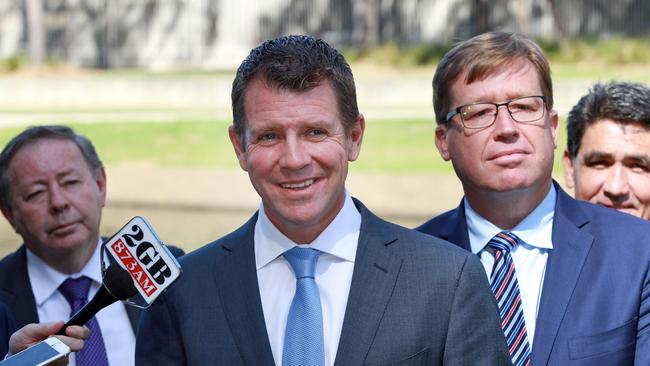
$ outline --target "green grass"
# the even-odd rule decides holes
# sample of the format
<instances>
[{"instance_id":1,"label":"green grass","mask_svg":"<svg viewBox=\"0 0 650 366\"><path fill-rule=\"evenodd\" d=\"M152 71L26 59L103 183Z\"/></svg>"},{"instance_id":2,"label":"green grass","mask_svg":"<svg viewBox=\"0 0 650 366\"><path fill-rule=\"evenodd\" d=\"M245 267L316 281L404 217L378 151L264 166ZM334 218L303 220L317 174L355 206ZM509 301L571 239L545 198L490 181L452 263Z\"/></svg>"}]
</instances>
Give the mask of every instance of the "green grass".
<instances>
[{"instance_id":1,"label":"green grass","mask_svg":"<svg viewBox=\"0 0 650 366\"><path fill-rule=\"evenodd\" d=\"M89 137L93 142L104 163L108 165L125 163L140 162L158 166L239 169L227 132L229 123L225 121L207 120L205 121L181 121L166 123L145 123L141 122L113 123L71 124L76 131ZM389 120L367 123L360 157L351 167L356 171L389 173L396 174L441 174L453 172L451 164L442 160L439 155L434 143L434 126L432 120ZM4 146L8 140L24 129L22 127L0 127L0 145ZM555 172L561 172L560 157L565 145L566 135L563 123L558 140L559 146L556 152Z\"/></svg>"}]
</instances>

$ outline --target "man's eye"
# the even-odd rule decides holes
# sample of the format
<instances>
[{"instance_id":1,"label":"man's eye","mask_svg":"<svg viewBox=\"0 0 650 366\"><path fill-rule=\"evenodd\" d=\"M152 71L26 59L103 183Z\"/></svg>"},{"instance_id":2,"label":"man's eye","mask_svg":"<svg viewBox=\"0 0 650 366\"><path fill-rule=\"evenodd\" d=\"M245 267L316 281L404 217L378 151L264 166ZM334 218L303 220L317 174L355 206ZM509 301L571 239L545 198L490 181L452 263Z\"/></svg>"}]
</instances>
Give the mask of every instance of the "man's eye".
<instances>
[{"instance_id":1,"label":"man's eye","mask_svg":"<svg viewBox=\"0 0 650 366\"><path fill-rule=\"evenodd\" d=\"M80 181L80 180L73 179L71 180L67 180L61 183L65 186L70 186L75 185L81 182Z\"/></svg>"},{"instance_id":2,"label":"man's eye","mask_svg":"<svg viewBox=\"0 0 650 366\"><path fill-rule=\"evenodd\" d=\"M631 166L631 170L638 173L646 173L650 172L650 167L644 164L640 164L634 164Z\"/></svg>"},{"instance_id":3,"label":"man's eye","mask_svg":"<svg viewBox=\"0 0 650 366\"><path fill-rule=\"evenodd\" d=\"M25 201L27 201L27 202L35 200L43 194L45 192L42 190L38 190L33 192L28 193L25 197Z\"/></svg>"},{"instance_id":4,"label":"man's eye","mask_svg":"<svg viewBox=\"0 0 650 366\"><path fill-rule=\"evenodd\" d=\"M319 129L314 129L309 131L309 135L314 137L318 137L318 138L327 136L327 132L325 130Z\"/></svg>"},{"instance_id":5,"label":"man's eye","mask_svg":"<svg viewBox=\"0 0 650 366\"><path fill-rule=\"evenodd\" d=\"M259 136L258 140L263 142L272 141L276 139L277 138L276 134L272 133L266 133Z\"/></svg>"}]
</instances>

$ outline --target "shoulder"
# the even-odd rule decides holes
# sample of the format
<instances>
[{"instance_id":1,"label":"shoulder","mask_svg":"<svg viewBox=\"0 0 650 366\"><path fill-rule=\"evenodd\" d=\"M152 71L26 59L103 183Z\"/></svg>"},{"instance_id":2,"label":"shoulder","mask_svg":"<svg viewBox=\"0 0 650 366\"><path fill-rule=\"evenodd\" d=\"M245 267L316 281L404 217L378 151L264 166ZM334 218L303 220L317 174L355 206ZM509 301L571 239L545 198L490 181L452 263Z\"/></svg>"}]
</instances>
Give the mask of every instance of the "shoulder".
<instances>
[{"instance_id":1,"label":"shoulder","mask_svg":"<svg viewBox=\"0 0 650 366\"><path fill-rule=\"evenodd\" d=\"M415 228L415 230L431 235L438 236L439 231L443 228L446 228L450 226L455 226L460 216L460 208L455 208L457 209L450 210L432 218L421 225Z\"/></svg>"},{"instance_id":2,"label":"shoulder","mask_svg":"<svg viewBox=\"0 0 650 366\"><path fill-rule=\"evenodd\" d=\"M648 241L647 235L650 233L650 221L644 220L629 214L623 213L616 210L587 202L571 199L571 203L565 203L564 207L558 207L556 214L568 220L573 220L577 226L591 233L597 237L601 235L608 237L615 236L629 240L632 236L641 235L644 241ZM587 218L584 223L576 220L578 210Z\"/></svg>"},{"instance_id":3,"label":"shoulder","mask_svg":"<svg viewBox=\"0 0 650 366\"><path fill-rule=\"evenodd\" d=\"M218 239L204 245L197 249L178 258L178 260L181 265L183 272L183 277L194 273L201 274L202 270L212 268L234 251L240 251L248 245L252 245L254 228L257 218L257 213L250 220L234 231Z\"/></svg>"},{"instance_id":4,"label":"shoulder","mask_svg":"<svg viewBox=\"0 0 650 366\"><path fill-rule=\"evenodd\" d=\"M376 216L364 207L362 211L362 224L361 235L373 236L377 238L384 238L390 242L384 245L391 250L394 255L408 259L411 263L428 265L433 264L438 266L443 265L451 265L455 266L462 265L473 254L461 248L456 245L435 236L388 222Z\"/></svg>"},{"instance_id":5,"label":"shoulder","mask_svg":"<svg viewBox=\"0 0 650 366\"><path fill-rule=\"evenodd\" d=\"M16 251L4 257L0 262L0 283L4 282L10 278L15 278L15 276L20 276L23 268L26 272L26 249L24 245L21 245Z\"/></svg>"}]
</instances>

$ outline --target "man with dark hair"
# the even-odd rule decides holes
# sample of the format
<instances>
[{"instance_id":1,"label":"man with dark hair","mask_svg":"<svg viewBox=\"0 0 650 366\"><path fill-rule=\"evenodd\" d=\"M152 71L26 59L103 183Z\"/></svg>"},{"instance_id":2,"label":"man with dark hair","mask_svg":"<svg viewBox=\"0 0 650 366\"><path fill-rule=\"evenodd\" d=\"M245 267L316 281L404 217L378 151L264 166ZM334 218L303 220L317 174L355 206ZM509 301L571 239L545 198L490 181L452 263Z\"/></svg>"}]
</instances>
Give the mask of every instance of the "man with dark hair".
<instances>
[{"instance_id":1,"label":"man with dark hair","mask_svg":"<svg viewBox=\"0 0 650 366\"><path fill-rule=\"evenodd\" d=\"M572 199L552 180L553 158L559 124L557 112L553 110L553 98L549 65L540 47L527 37L511 33L493 32L476 36L457 45L445 55L438 65L433 79L434 105L437 120L436 145L443 159L451 162L462 184L465 196L458 207L423 224L418 230L452 242L478 255L488 275L497 302L512 360L515 365L646 365L650 363L650 246L648 240L650 223L601 207Z\"/></svg>"},{"instance_id":2,"label":"man with dark hair","mask_svg":"<svg viewBox=\"0 0 650 366\"><path fill-rule=\"evenodd\" d=\"M505 365L510 364L500 330L495 304L477 258L448 243L380 220L344 188L349 162L358 158L366 122L358 109L352 72L342 55L323 41L309 36L286 36L267 41L254 49L238 69L232 89L233 121L229 134L241 168L247 172L262 201L257 213L238 230L180 259L184 273L143 316L137 339L136 361L137 365L351 365L374 364L462 365Z\"/></svg>"},{"instance_id":3,"label":"man with dark hair","mask_svg":"<svg viewBox=\"0 0 650 366\"><path fill-rule=\"evenodd\" d=\"M98 291L102 281L100 262L100 239L99 232L101 212L106 200L106 177L103 165L90 141L66 126L34 126L26 129L11 140L0 154L0 209L15 231L22 237L24 243L17 251L0 260L0 300L9 305L18 327L31 323L58 321L67 318ZM129 365L134 363L135 341L135 329L140 311L118 302L109 306L92 318L88 325L91 330L91 338L86 342L91 345L71 359L71 365Z\"/></svg>"},{"instance_id":4,"label":"man with dark hair","mask_svg":"<svg viewBox=\"0 0 650 366\"><path fill-rule=\"evenodd\" d=\"M567 127L567 147L563 157L566 186L575 189L575 198L617 209L650 221L650 88L638 83L622 82L611 82L604 84L598 83L593 86L587 95L583 96L569 113Z\"/></svg>"}]
</instances>

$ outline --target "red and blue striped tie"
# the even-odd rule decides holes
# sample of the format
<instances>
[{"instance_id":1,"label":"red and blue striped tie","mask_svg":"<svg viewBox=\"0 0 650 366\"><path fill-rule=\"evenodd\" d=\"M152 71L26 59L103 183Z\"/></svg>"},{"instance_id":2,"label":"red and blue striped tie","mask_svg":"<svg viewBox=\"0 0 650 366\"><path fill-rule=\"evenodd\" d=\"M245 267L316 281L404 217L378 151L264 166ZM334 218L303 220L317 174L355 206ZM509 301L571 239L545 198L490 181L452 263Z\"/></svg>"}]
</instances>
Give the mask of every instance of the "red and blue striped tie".
<instances>
[{"instance_id":1,"label":"red and blue striped tie","mask_svg":"<svg viewBox=\"0 0 650 366\"><path fill-rule=\"evenodd\" d=\"M511 254L511 250L520 242L519 238L510 232L503 231L492 238L487 245L494 250L495 261L490 279L491 288L496 298L502 322L501 324L507 343L512 362L515 366L530 365L530 349L517 277Z\"/></svg>"}]
</instances>

